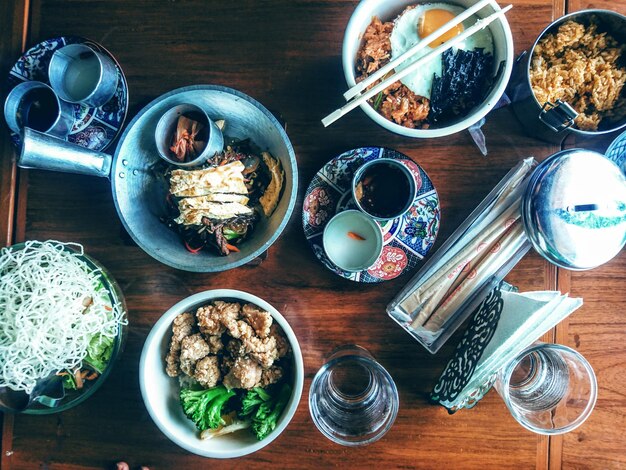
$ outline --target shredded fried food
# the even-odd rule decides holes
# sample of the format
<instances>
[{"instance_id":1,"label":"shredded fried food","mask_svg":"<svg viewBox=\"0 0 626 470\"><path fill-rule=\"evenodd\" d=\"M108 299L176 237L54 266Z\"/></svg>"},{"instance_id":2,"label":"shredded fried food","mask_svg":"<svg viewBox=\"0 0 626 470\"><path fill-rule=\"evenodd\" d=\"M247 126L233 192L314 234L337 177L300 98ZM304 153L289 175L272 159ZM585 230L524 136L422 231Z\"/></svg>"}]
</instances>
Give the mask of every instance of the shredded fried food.
<instances>
[{"instance_id":1,"label":"shredded fried food","mask_svg":"<svg viewBox=\"0 0 626 470\"><path fill-rule=\"evenodd\" d=\"M363 36L363 45L358 52L357 59L357 71L367 76L380 68L390 61L391 51L391 44L390 37L394 26L393 22L388 22L382 23L379 18L374 17L371 23L367 28Z\"/></svg>"},{"instance_id":2,"label":"shredded fried food","mask_svg":"<svg viewBox=\"0 0 626 470\"><path fill-rule=\"evenodd\" d=\"M549 34L539 41L533 54L531 65L530 78L532 88L538 103L553 102L559 99L568 103L579 113L575 123L578 129L595 131L603 119L618 121L626 117L626 97L623 91L626 80L626 68L619 66L620 59L626 48L605 32L599 34L596 23L586 26L574 21L567 21L560 26L556 34Z\"/></svg>"},{"instance_id":3,"label":"shredded fried food","mask_svg":"<svg viewBox=\"0 0 626 470\"><path fill-rule=\"evenodd\" d=\"M430 108L429 99L415 94L399 81L389 86L378 96L372 98L368 101L377 111L387 119L408 128L427 128L429 124L425 122L428 116ZM357 72L357 82L361 81L388 63L391 58L391 43L390 38L394 25L393 21L383 23L375 16L363 35L363 43L357 54L356 68Z\"/></svg>"}]
</instances>

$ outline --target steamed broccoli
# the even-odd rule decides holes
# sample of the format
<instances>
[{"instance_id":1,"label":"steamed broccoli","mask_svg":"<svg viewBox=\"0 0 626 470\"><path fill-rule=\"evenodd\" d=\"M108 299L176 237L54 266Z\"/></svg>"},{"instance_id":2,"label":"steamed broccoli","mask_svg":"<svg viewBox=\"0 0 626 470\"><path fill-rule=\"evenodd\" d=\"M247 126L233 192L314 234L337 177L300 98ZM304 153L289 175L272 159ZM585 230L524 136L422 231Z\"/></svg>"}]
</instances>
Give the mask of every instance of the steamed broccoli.
<instances>
[{"instance_id":1,"label":"steamed broccoli","mask_svg":"<svg viewBox=\"0 0 626 470\"><path fill-rule=\"evenodd\" d=\"M209 428L218 428L223 422L221 417L223 408L227 401L236 394L234 391L227 389L222 385L203 390L181 389L180 398L183 409L188 418L192 420L201 432Z\"/></svg>"},{"instance_id":2,"label":"steamed broccoli","mask_svg":"<svg viewBox=\"0 0 626 470\"><path fill-rule=\"evenodd\" d=\"M257 409L260 405L270 400L271 396L263 389L259 387L256 387L248 391L242 400L242 407L239 415L243 417L252 415Z\"/></svg>"},{"instance_id":3,"label":"steamed broccoli","mask_svg":"<svg viewBox=\"0 0 626 470\"><path fill-rule=\"evenodd\" d=\"M291 388L288 384L284 384L280 390L277 396L260 404L252 420L252 429L258 440L264 439L269 433L275 429L278 419L282 413L288 402L291 395Z\"/></svg>"}]
</instances>

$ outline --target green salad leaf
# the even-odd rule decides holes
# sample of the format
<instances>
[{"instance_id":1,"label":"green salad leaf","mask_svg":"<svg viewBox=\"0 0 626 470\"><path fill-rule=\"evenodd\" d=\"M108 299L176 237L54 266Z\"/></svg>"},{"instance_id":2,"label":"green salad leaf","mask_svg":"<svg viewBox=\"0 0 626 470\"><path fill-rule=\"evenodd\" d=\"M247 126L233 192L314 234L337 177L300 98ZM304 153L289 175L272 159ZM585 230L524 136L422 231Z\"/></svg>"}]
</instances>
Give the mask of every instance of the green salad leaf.
<instances>
[{"instance_id":1,"label":"green salad leaf","mask_svg":"<svg viewBox=\"0 0 626 470\"><path fill-rule=\"evenodd\" d=\"M91 340L87 350L87 355L84 359L84 363L94 370L101 374L103 373L112 355L115 339L107 336L99 335L95 335Z\"/></svg>"},{"instance_id":2,"label":"green salad leaf","mask_svg":"<svg viewBox=\"0 0 626 470\"><path fill-rule=\"evenodd\" d=\"M67 370L67 374L63 375L62 380L63 387L67 390L76 390L77 388L76 382L73 374L72 374L68 371Z\"/></svg>"}]
</instances>

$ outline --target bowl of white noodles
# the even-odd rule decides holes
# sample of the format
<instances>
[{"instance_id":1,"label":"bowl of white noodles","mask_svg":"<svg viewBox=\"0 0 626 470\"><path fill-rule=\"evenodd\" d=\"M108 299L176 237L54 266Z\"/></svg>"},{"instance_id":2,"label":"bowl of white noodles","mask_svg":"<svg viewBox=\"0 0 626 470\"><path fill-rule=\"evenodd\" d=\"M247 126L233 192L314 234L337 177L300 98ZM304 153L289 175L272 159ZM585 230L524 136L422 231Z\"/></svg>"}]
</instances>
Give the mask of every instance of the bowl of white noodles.
<instances>
[{"instance_id":1,"label":"bowl of white noodles","mask_svg":"<svg viewBox=\"0 0 626 470\"><path fill-rule=\"evenodd\" d=\"M52 379L57 383L62 397L49 398L44 395L32 401L24 412L34 414L47 414L66 410L84 401L100 387L109 374L123 347L127 322L126 306L119 286L107 270L97 261L85 254L82 245L53 241L29 241L0 250L0 386L31 395L39 382Z\"/></svg>"}]
</instances>

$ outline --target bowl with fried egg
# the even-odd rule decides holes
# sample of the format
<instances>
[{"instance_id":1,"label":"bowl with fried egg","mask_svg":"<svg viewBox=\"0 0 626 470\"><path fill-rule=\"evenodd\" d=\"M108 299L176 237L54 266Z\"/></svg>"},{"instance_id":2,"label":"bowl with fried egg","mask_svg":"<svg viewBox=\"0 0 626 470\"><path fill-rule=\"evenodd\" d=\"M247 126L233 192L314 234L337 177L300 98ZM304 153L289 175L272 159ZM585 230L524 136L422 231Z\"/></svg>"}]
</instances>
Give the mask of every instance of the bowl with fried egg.
<instances>
[{"instance_id":1,"label":"bowl with fried egg","mask_svg":"<svg viewBox=\"0 0 626 470\"><path fill-rule=\"evenodd\" d=\"M361 105L364 112L375 122L391 132L414 138L431 138L449 135L466 129L480 120L494 107L504 92L512 71L514 48L511 31L507 19L503 18L493 22L486 28L475 33L443 53L433 58ZM352 87L406 51L443 25L477 2L473 0L460 0L453 2L417 2L409 0L363 0L356 8L350 19L345 32L342 51L343 70L348 87ZM425 55L434 48L462 33L480 19L500 10L499 5L493 0L450 31L430 42L425 48L395 69L400 70Z\"/></svg>"}]
</instances>

